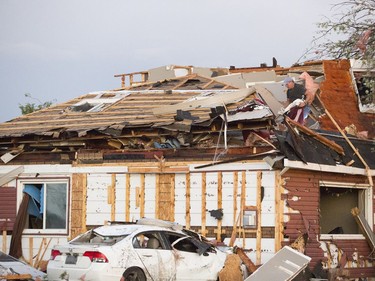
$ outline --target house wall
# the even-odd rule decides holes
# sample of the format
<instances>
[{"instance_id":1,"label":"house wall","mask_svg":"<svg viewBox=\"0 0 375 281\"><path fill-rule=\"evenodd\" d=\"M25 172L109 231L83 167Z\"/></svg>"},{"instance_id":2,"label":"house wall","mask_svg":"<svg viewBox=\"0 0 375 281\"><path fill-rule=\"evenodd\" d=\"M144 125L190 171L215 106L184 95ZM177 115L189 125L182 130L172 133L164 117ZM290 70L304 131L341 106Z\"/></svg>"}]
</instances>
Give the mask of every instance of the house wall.
<instances>
[{"instance_id":1,"label":"house wall","mask_svg":"<svg viewBox=\"0 0 375 281\"><path fill-rule=\"evenodd\" d=\"M365 176L357 176L345 174L338 174L297 170L293 169L288 171L282 175L283 187L281 198L285 203L285 214L283 226L284 230L285 240L283 244L290 244L297 238L300 233L308 233L309 238L304 253L312 258L310 265L312 269L321 262L324 268L341 268L345 267L350 273L352 277L375 276L375 270L373 266L373 262L369 258L371 255L371 249L364 236L360 234L354 235L321 235L319 223L320 217L319 205L320 197L320 186L321 182L341 183L350 185L355 184L359 185L368 184L368 178ZM364 199L371 208L367 216L372 222L370 226L374 231L373 219L374 215L374 190Z\"/></svg>"},{"instance_id":2,"label":"house wall","mask_svg":"<svg viewBox=\"0 0 375 281\"><path fill-rule=\"evenodd\" d=\"M24 172L7 185L18 187L18 206L23 192L17 184L18 178L31 177L38 173L38 178L57 178L66 177L70 179L70 192L69 233L65 235L42 234L24 234L22 239L23 259L33 264L38 253L43 253L43 259L48 260L53 245L65 242L90 228L112 221L134 221L142 217L147 217L173 220L212 239L229 243L233 227L237 222L237 228L235 244L247 250L255 263L260 264L266 262L280 247L280 241L275 240L276 210L276 195L275 191L277 182L276 172L270 170L268 164L262 161L251 161L238 164L225 164L204 168L196 167L207 163L191 162L177 162L133 163L109 165L24 165ZM242 219L239 215L244 208L250 206L258 211L257 227L249 229L242 227ZM0 239L5 246L4 252L8 252L12 233L9 231ZM209 211L223 210L222 219L215 219ZM11 167L0 166L0 175Z\"/></svg>"}]
</instances>

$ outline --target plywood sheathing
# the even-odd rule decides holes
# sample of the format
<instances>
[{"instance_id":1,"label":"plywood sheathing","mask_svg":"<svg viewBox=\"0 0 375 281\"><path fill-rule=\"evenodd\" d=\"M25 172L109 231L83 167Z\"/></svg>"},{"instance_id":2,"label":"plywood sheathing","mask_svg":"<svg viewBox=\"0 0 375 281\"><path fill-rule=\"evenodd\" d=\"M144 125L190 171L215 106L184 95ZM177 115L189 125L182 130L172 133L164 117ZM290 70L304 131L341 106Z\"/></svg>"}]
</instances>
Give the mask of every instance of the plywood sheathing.
<instances>
[{"instance_id":1,"label":"plywood sheathing","mask_svg":"<svg viewBox=\"0 0 375 281\"><path fill-rule=\"evenodd\" d=\"M71 225L70 230L71 228L70 239L71 239L82 233L86 231L86 222L87 200L87 174L72 174L72 195L71 218Z\"/></svg>"},{"instance_id":2,"label":"plywood sheathing","mask_svg":"<svg viewBox=\"0 0 375 281\"><path fill-rule=\"evenodd\" d=\"M352 124L354 124L359 132L362 131L368 131L368 135L370 139L375 137L375 127L372 122L375 122L375 115L361 113L358 108L358 102L352 82L352 78L350 72L350 62L347 60L342 60L338 61L323 61L323 65L325 80L320 85L320 97L326 108L342 129ZM331 121L328 116L322 116L320 122L322 130L337 131L336 126Z\"/></svg>"},{"instance_id":3,"label":"plywood sheathing","mask_svg":"<svg viewBox=\"0 0 375 281\"><path fill-rule=\"evenodd\" d=\"M314 266L322 260L325 260L324 253L320 246L320 242L317 240L320 233L319 205L320 197L320 181L341 182L364 184L365 180L362 176L358 176L343 174L333 174L327 173L297 170L289 170L281 176L285 183L283 186L285 190L281 195L281 199L286 201L288 211L283 213L288 217L283 224L284 228L284 236L288 238L291 244L301 233L308 233L308 240L304 253L312 258L309 268L314 268ZM354 249L361 247L360 255L369 256L371 251L368 245L362 243L362 240L343 240L347 246L341 245L339 247L345 251L347 256L352 254ZM349 243L351 248L353 250L349 250ZM288 244L286 241L283 245ZM337 242L335 238L335 243Z\"/></svg>"}]
</instances>

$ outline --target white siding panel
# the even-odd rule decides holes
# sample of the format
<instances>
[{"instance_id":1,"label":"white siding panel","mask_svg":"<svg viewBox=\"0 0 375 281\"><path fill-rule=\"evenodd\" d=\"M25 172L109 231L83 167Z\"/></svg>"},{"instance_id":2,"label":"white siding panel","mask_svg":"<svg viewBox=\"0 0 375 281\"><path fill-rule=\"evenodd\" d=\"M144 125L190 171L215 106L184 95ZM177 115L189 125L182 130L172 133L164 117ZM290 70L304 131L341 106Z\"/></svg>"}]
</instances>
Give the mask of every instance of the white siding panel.
<instances>
[{"instance_id":1,"label":"white siding panel","mask_svg":"<svg viewBox=\"0 0 375 281\"><path fill-rule=\"evenodd\" d=\"M126 200L125 196L126 192L126 176L123 174L117 174L116 177L116 186L115 184L116 192L116 198L115 202L116 206L115 205L116 210L115 219L117 221L125 221L125 214Z\"/></svg>"},{"instance_id":2,"label":"white siding panel","mask_svg":"<svg viewBox=\"0 0 375 281\"><path fill-rule=\"evenodd\" d=\"M108 186L110 186L112 182L111 174L89 174L87 177L87 212L86 221L87 225L98 225L103 224L105 220L111 220L111 207L108 203L107 199L108 193Z\"/></svg>"},{"instance_id":3,"label":"white siding panel","mask_svg":"<svg viewBox=\"0 0 375 281\"><path fill-rule=\"evenodd\" d=\"M129 207L130 211L129 217L131 221L133 221L137 220L140 216L140 210L137 206L136 208L136 195L137 186L140 190L141 186L141 178L140 174L131 174L130 177L130 196L129 200L130 208Z\"/></svg>"},{"instance_id":4,"label":"white siding panel","mask_svg":"<svg viewBox=\"0 0 375 281\"><path fill-rule=\"evenodd\" d=\"M201 225L201 210L202 204L201 200L202 194L202 175L199 173L193 173L195 174L191 174L191 177L190 181L191 187L190 191L191 195L191 207L190 211L191 217L191 225L194 226Z\"/></svg>"},{"instance_id":5,"label":"white siding panel","mask_svg":"<svg viewBox=\"0 0 375 281\"><path fill-rule=\"evenodd\" d=\"M186 175L184 174L176 174L175 177L175 218L177 218L177 215L183 215L183 217L185 217L186 207Z\"/></svg>"},{"instance_id":6,"label":"white siding panel","mask_svg":"<svg viewBox=\"0 0 375 281\"><path fill-rule=\"evenodd\" d=\"M145 177L145 216L155 218L155 212L156 204L155 200L156 196L156 187L155 189L156 183L156 175L154 174L146 174Z\"/></svg>"}]
</instances>

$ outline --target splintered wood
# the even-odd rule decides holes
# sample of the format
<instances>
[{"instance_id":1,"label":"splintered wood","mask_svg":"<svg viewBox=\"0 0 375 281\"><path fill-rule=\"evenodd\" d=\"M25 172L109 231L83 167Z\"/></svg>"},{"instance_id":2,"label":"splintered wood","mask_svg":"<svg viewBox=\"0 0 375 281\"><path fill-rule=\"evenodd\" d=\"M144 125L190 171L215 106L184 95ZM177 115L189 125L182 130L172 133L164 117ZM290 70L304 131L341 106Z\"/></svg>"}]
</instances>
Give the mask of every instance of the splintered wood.
<instances>
[{"instance_id":1,"label":"splintered wood","mask_svg":"<svg viewBox=\"0 0 375 281\"><path fill-rule=\"evenodd\" d=\"M232 255L228 255L225 262L224 267L219 273L219 277L220 281L243 281L244 279L240 266L241 265L241 261L240 257L236 254L230 254Z\"/></svg>"}]
</instances>

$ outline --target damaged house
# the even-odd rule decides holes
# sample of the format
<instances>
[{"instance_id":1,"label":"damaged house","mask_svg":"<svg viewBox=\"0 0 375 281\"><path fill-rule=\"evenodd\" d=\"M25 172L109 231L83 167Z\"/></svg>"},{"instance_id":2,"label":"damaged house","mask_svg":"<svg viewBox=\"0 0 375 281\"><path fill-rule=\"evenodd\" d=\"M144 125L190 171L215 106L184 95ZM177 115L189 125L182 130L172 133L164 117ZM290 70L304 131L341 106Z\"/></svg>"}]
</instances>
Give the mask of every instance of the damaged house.
<instances>
[{"instance_id":1,"label":"damaged house","mask_svg":"<svg viewBox=\"0 0 375 281\"><path fill-rule=\"evenodd\" d=\"M256 265L263 264L284 246L301 240L300 248L311 260L309 267L316 277L329 273L350 278L374 277L374 231L375 117L369 105L363 112L353 68L349 60L312 62L285 68L276 65L251 68L197 68L190 66L168 66L148 71L116 75L121 78L121 88L91 93L0 124L0 186L2 194L0 205L0 225L2 232L2 250L33 265L48 261L52 245L64 243L86 230L110 221L134 221L143 217L174 221L217 241L242 247ZM298 79L305 72L318 87L310 115L303 126L281 112L287 95L281 81L288 75Z\"/></svg>"}]
</instances>

